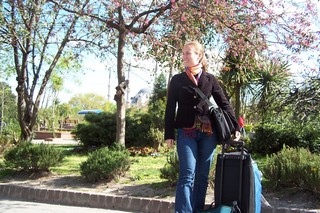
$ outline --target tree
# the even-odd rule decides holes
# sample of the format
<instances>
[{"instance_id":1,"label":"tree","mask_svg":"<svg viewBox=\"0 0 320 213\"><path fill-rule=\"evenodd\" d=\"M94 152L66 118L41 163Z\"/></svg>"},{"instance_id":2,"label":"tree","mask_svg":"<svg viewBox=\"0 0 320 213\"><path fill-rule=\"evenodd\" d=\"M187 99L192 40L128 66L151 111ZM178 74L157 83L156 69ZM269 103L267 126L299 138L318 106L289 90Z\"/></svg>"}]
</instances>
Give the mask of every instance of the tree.
<instances>
[{"instance_id":1,"label":"tree","mask_svg":"<svg viewBox=\"0 0 320 213\"><path fill-rule=\"evenodd\" d=\"M73 5L66 5L64 1L59 1L49 0L69 12L90 18L91 23L95 23L97 27L93 30L99 29L98 34L107 34L106 38L109 38L106 46L103 40L99 40L95 42L102 50L108 50L116 55L117 59L117 69L118 85L116 88L115 100L117 104L117 132L116 141L121 144L125 145L125 113L126 109L125 100L125 92L129 82L125 77L124 66L124 53L126 44L131 43L134 49L143 46L146 42L138 43L139 35L144 35L145 38L151 38L153 31L148 29L154 24L157 24L158 18L165 14L169 10L172 8L173 1L159 1L161 2L155 1L145 3L141 1L107 1L103 2L95 1L87 1L87 6L85 11L78 11L70 9ZM91 31L93 26L88 26ZM84 4L79 2L78 6ZM102 14L101 11L105 11Z\"/></svg>"},{"instance_id":2,"label":"tree","mask_svg":"<svg viewBox=\"0 0 320 213\"><path fill-rule=\"evenodd\" d=\"M266 85L259 87L261 89L267 89L266 86L270 89L268 85L283 79L282 77L286 76L289 68L285 63L279 62L279 57L282 61L293 60L293 57L289 57L290 51L295 54L301 52L306 49L316 48L316 44L317 34L311 29L312 21L317 19L316 11L312 9L315 2L309 1L302 1L298 4L292 1L274 1L269 4L265 4L259 1L236 1L231 4L220 2L221 10L212 9L205 12L211 19L216 21L214 30L223 38L221 57L224 61L224 65L221 76L226 88L229 88L229 94L233 95L235 106L236 115L239 115L241 108L241 100L244 100L245 92L253 84L257 83L257 79L261 80ZM260 97L259 101L261 105L267 102L266 91L259 91L254 88ZM283 51L273 48L276 45L283 50L283 45L288 51ZM266 79L267 76L271 77ZM284 73L278 73L279 71Z\"/></svg>"},{"instance_id":3,"label":"tree","mask_svg":"<svg viewBox=\"0 0 320 213\"><path fill-rule=\"evenodd\" d=\"M164 73L161 73L156 79L155 83L154 84L154 88L148 104L148 113L150 117L151 127L151 128L155 128L161 131L161 132L164 131L164 116L166 101L166 95L167 91L166 86L166 79Z\"/></svg>"},{"instance_id":4,"label":"tree","mask_svg":"<svg viewBox=\"0 0 320 213\"><path fill-rule=\"evenodd\" d=\"M287 92L287 86L289 82L290 73L289 72L289 67L288 63L280 60L276 61L265 61L260 68L258 73L256 71L256 78L251 81L250 85L246 85L251 87L252 99L252 105L256 106L257 110L260 114L262 119L262 124L269 113L266 112L274 107L278 108L282 103L278 101L282 99L280 97L286 96Z\"/></svg>"},{"instance_id":5,"label":"tree","mask_svg":"<svg viewBox=\"0 0 320 213\"><path fill-rule=\"evenodd\" d=\"M174 8L170 14L174 17L167 20L166 24L173 20L176 25L166 28L166 35L162 37L161 43L157 42L152 43L158 58L170 58L175 56L172 52L172 44L177 49L181 48L183 41L193 39L201 39L208 49L215 47L215 49L219 48L220 57L224 62L224 68L222 73L224 81L226 87L232 87L232 91L228 92L234 96L236 111L238 115L241 108L241 88L255 80L256 74L259 75L260 57L272 61L282 57L284 61L291 60L297 60L296 54L308 49L317 49L317 43L318 35L316 25L319 21L316 9L317 1L282 1L263 2L259 0L251 1L243 0L241 1L188 1L177 1Z\"/></svg>"},{"instance_id":6,"label":"tree","mask_svg":"<svg viewBox=\"0 0 320 213\"><path fill-rule=\"evenodd\" d=\"M16 89L17 93L18 120L21 130L21 139L27 141L31 139L32 134L36 121L42 96L52 74L55 70L57 64L66 49L72 49L77 46L77 36L83 36L78 14L67 14L56 5L43 1L25 0L27 1L1 1L0 21L1 25L0 32L0 39L1 47L6 50L11 55L15 70L17 85ZM76 8L81 12L86 5L85 1L82 7Z\"/></svg>"},{"instance_id":7,"label":"tree","mask_svg":"<svg viewBox=\"0 0 320 213\"><path fill-rule=\"evenodd\" d=\"M317 72L311 73L307 73L303 76L303 81L299 83L295 82L291 90L287 95L285 100L282 104L282 106L288 106L289 104L291 110L293 111L296 118L300 118L298 120L305 122L305 121L316 120L315 117L319 119L320 103L320 70Z\"/></svg>"},{"instance_id":8,"label":"tree","mask_svg":"<svg viewBox=\"0 0 320 213\"><path fill-rule=\"evenodd\" d=\"M16 98L8 84L4 82L0 82L0 134L6 133L13 134L16 130L14 123L15 122L17 118L16 103Z\"/></svg>"},{"instance_id":9,"label":"tree","mask_svg":"<svg viewBox=\"0 0 320 213\"><path fill-rule=\"evenodd\" d=\"M65 79L68 75L73 74L77 74L81 69L81 60L77 59L75 61L75 54L79 54L78 53L68 52L64 52L61 56L55 67L54 71L51 75L43 94L42 103L40 107L40 108L44 107L45 108L49 107L50 104L54 104L55 102L59 102L59 94L62 90L64 85L68 83Z\"/></svg>"},{"instance_id":10,"label":"tree","mask_svg":"<svg viewBox=\"0 0 320 213\"><path fill-rule=\"evenodd\" d=\"M240 98L245 96L246 87L253 81L258 74L254 69L249 70L248 71L247 66L242 66L243 60L241 59L245 57L246 56L240 55L234 56L233 54L229 53L224 60L225 60L225 65L223 68L222 72L220 74L220 78L221 76L223 87L229 92L227 92L229 97L233 96L234 97L235 105L235 111L236 117L239 117L241 108L241 102L242 98Z\"/></svg>"},{"instance_id":11,"label":"tree","mask_svg":"<svg viewBox=\"0 0 320 213\"><path fill-rule=\"evenodd\" d=\"M69 104L71 108L76 109L79 111L82 110L99 109L103 109L105 105L107 102L107 100L102 96L90 93L86 93L88 94L78 94L72 97L68 103Z\"/></svg>"},{"instance_id":12,"label":"tree","mask_svg":"<svg viewBox=\"0 0 320 213\"><path fill-rule=\"evenodd\" d=\"M267 4L260 0L249 1L245 0L237 1L211 1L169 0L147 2L143 1L122 1L118 0L106 1L97 1L85 0L73 2L67 2L63 0L49 0L52 4L32 0L21 2L1 2L2 12L0 23L5 23L1 28L1 43L5 43L13 48L18 79L18 97L19 121L24 137L30 135L36 115L39 100L54 68L65 47L85 47L87 51L94 51L98 46L100 51L95 51L100 57L105 57L107 52L117 56L117 68L118 84L115 97L117 104L117 142L124 144L125 126L125 107L124 94L129 82L125 79L123 62L125 47L130 44L134 50L139 50L142 54L150 44L157 45L172 45L177 49L181 48L183 41L191 39L207 39L208 46L213 46L219 38L223 41L223 52L227 55L229 50L235 56L239 53L248 53L247 56L253 56L257 54L270 54L269 45L275 42L282 43L285 47L297 52L313 46L317 35L311 28L314 19L317 15L314 9L313 1L307 1L296 4L285 1L273 1ZM45 53L38 47L42 45L42 50L56 51L47 66L43 65ZM241 58L243 66L251 66L246 59ZM47 48L52 42L56 42L57 47ZM43 77L36 71L46 69ZM45 80L40 84L36 84L41 76ZM33 102L34 91L39 91L38 95ZM173 58L176 54L175 49L171 49ZM36 85L40 85L39 90L35 90ZM37 51L41 57L36 58ZM40 42L35 43L37 37ZM31 64L35 65L26 69ZM25 79L29 79L28 85ZM163 29L173 29L167 31ZM67 42L71 46L66 46ZM173 60L174 64L178 60Z\"/></svg>"}]
</instances>

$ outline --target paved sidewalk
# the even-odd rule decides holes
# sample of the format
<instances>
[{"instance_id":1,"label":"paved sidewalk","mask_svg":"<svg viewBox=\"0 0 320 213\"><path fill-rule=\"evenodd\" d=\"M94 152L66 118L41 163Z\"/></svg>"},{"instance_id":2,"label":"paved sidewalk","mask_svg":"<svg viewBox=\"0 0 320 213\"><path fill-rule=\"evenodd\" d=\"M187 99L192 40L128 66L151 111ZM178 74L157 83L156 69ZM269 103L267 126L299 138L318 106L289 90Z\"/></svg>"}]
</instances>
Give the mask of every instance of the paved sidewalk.
<instances>
[{"instance_id":1,"label":"paved sidewalk","mask_svg":"<svg viewBox=\"0 0 320 213\"><path fill-rule=\"evenodd\" d=\"M0 198L15 199L20 200L31 201L55 204L75 206L89 207L98 208L119 210L151 213L160 212L170 212L173 207L173 203L156 199L129 197L114 196L98 193L92 193L76 191L72 190L54 189L44 189L13 185L9 183L7 184L0 184Z\"/></svg>"},{"instance_id":2,"label":"paved sidewalk","mask_svg":"<svg viewBox=\"0 0 320 213\"><path fill-rule=\"evenodd\" d=\"M50 204L34 202L22 201L6 199L0 199L0 212L3 213L57 213L89 213L87 212L94 213L134 213L131 211L126 211L110 210L98 208L81 207L75 206L69 206L57 204Z\"/></svg>"},{"instance_id":3,"label":"paved sidewalk","mask_svg":"<svg viewBox=\"0 0 320 213\"><path fill-rule=\"evenodd\" d=\"M20 186L8 183L0 183L0 198L4 199L12 199L45 203L65 205L97 208L114 210L131 211L147 213L169 213L174 212L174 202L157 199L136 197L108 195L101 193L94 193L60 189L49 189L35 188L23 186ZM262 203L262 213L292 213L305 212L320 213L320 210L312 210L288 208L275 208L267 205L266 201Z\"/></svg>"}]
</instances>

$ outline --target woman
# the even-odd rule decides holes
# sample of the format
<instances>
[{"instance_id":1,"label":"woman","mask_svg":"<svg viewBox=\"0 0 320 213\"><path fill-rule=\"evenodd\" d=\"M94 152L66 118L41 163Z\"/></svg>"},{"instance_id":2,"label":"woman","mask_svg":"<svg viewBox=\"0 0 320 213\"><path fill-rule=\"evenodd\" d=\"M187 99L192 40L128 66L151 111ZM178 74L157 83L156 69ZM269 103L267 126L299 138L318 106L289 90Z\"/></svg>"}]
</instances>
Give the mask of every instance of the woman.
<instances>
[{"instance_id":1,"label":"woman","mask_svg":"<svg viewBox=\"0 0 320 213\"><path fill-rule=\"evenodd\" d=\"M234 122L237 127L235 134L235 140L240 139L240 134L237 120L234 116L234 112L231 106L217 80L213 75L206 72L207 70L203 46L197 42L189 42L183 48L183 63L185 67L185 71L172 77L168 90L165 118L165 140L169 147L173 146L175 139L175 129L177 129L177 149L180 165L179 164L180 172L176 190L175 207L175 211L181 213L191 213L204 208L206 194L208 183L208 177L215 149L218 141L215 133L214 126L211 127L210 121L207 115L209 110L208 106L191 87L198 87L209 98L213 96L218 105L229 112L233 117Z\"/></svg>"}]
</instances>

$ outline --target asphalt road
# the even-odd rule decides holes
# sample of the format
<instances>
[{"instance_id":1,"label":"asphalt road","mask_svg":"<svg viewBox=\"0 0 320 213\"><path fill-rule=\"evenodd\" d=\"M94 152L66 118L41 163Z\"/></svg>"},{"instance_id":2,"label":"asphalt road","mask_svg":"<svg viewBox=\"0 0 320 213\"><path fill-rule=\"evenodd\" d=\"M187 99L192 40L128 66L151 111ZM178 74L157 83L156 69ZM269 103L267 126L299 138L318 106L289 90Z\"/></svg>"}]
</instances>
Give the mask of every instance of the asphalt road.
<instances>
[{"instance_id":1,"label":"asphalt road","mask_svg":"<svg viewBox=\"0 0 320 213\"><path fill-rule=\"evenodd\" d=\"M131 213L127 211L111 210L94 208L82 207L69 206L61 205L50 204L31 202L13 200L5 199L0 199L0 212L3 213L57 213L89 213L87 212L94 213ZM133 213L135 212L130 212Z\"/></svg>"}]
</instances>

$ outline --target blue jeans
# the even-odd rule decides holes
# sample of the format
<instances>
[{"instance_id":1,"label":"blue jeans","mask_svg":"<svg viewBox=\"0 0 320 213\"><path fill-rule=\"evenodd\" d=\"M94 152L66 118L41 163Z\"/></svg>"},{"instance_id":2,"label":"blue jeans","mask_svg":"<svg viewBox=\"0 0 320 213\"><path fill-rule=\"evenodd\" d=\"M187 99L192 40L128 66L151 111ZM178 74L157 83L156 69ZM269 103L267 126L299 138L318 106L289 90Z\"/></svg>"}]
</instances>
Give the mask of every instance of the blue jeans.
<instances>
[{"instance_id":1,"label":"blue jeans","mask_svg":"<svg viewBox=\"0 0 320 213\"><path fill-rule=\"evenodd\" d=\"M178 129L177 145L177 149L179 160L179 179L177 184L175 202L175 213L191 213L197 210L203 209L204 207L208 183L208 178L215 148L217 143L217 138L215 134L209 135L198 130L193 130L187 134L183 129Z\"/></svg>"},{"instance_id":2,"label":"blue jeans","mask_svg":"<svg viewBox=\"0 0 320 213\"><path fill-rule=\"evenodd\" d=\"M246 132L244 127L242 127L240 128L240 132L244 137L246 134Z\"/></svg>"}]
</instances>

